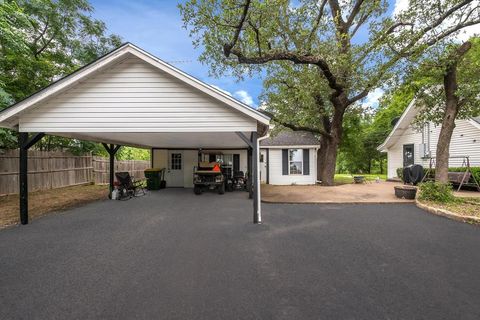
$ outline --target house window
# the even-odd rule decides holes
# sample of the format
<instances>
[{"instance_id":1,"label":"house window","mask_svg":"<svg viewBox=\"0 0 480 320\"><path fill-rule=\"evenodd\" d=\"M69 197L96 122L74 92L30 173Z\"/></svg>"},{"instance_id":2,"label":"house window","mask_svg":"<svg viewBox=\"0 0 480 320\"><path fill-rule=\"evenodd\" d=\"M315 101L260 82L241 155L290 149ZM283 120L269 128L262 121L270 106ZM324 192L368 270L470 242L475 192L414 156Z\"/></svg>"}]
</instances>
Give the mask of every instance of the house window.
<instances>
[{"instance_id":1,"label":"house window","mask_svg":"<svg viewBox=\"0 0 480 320\"><path fill-rule=\"evenodd\" d=\"M406 167L414 164L414 144L406 144L408 145L403 145L403 166Z\"/></svg>"},{"instance_id":2,"label":"house window","mask_svg":"<svg viewBox=\"0 0 480 320\"><path fill-rule=\"evenodd\" d=\"M180 153L171 153L171 170L182 170L182 154Z\"/></svg>"},{"instance_id":3,"label":"house window","mask_svg":"<svg viewBox=\"0 0 480 320\"><path fill-rule=\"evenodd\" d=\"M289 174L294 175L300 175L302 174L303 164L303 150L301 149L289 149Z\"/></svg>"},{"instance_id":4,"label":"house window","mask_svg":"<svg viewBox=\"0 0 480 320\"><path fill-rule=\"evenodd\" d=\"M264 161L264 155L262 154L260 154L260 162L263 163Z\"/></svg>"}]
</instances>

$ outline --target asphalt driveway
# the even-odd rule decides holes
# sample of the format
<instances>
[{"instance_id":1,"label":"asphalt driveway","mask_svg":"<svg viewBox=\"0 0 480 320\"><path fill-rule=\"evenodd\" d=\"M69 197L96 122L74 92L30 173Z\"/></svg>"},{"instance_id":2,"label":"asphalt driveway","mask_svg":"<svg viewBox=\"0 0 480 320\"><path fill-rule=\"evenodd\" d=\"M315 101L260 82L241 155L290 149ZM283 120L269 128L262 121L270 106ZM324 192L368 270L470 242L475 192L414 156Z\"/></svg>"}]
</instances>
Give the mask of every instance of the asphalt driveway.
<instances>
[{"instance_id":1,"label":"asphalt driveway","mask_svg":"<svg viewBox=\"0 0 480 320\"><path fill-rule=\"evenodd\" d=\"M480 228L452 221L425 213L411 204L367 205L285 205L263 204L265 224L252 225L251 203L244 192L228 193L222 196L213 193L195 197L190 190L170 189L128 201L101 201L33 221L30 225L0 230L0 319L376 319L480 319Z\"/></svg>"}]
</instances>

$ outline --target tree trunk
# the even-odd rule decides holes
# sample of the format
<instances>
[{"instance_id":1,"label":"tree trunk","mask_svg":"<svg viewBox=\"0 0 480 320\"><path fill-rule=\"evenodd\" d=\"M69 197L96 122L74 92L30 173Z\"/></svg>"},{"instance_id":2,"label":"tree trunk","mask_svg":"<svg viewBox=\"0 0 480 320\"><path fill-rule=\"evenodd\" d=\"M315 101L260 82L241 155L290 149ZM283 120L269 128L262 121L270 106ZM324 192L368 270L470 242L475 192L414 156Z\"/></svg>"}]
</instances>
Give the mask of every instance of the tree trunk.
<instances>
[{"instance_id":1,"label":"tree trunk","mask_svg":"<svg viewBox=\"0 0 480 320\"><path fill-rule=\"evenodd\" d=\"M437 144L436 159L435 180L442 183L448 183L449 152L450 143L454 128L455 128L455 120L458 113L458 98L456 95L456 91L458 87L456 76L456 66L455 64L447 68L447 71L444 77L444 84L446 99L445 111Z\"/></svg>"},{"instance_id":2,"label":"tree trunk","mask_svg":"<svg viewBox=\"0 0 480 320\"><path fill-rule=\"evenodd\" d=\"M454 128L455 128L455 120L459 111L460 106L459 99L457 95L458 84L457 79L457 67L459 60L471 49L471 44L468 40L456 49L453 53L452 59L447 63L443 82L445 93L445 111L443 117L442 125L437 144L436 157L435 180L442 183L448 183L449 151L450 143Z\"/></svg>"},{"instance_id":3,"label":"tree trunk","mask_svg":"<svg viewBox=\"0 0 480 320\"><path fill-rule=\"evenodd\" d=\"M322 181L324 180L323 175L323 169L327 160L326 158L329 141L330 140L326 137L321 137L320 142L320 147L318 151L317 152L317 179L318 181Z\"/></svg>"},{"instance_id":4,"label":"tree trunk","mask_svg":"<svg viewBox=\"0 0 480 320\"><path fill-rule=\"evenodd\" d=\"M330 138L326 138L327 142L326 143L325 153L323 156L323 167L316 169L321 171L320 174L322 178L322 185L327 186L334 186L334 178L336 166L336 161L338 149L340 143L342 138L343 130L343 119L345 107L341 106L342 107L336 107L334 113L331 124L330 131Z\"/></svg>"}]
</instances>

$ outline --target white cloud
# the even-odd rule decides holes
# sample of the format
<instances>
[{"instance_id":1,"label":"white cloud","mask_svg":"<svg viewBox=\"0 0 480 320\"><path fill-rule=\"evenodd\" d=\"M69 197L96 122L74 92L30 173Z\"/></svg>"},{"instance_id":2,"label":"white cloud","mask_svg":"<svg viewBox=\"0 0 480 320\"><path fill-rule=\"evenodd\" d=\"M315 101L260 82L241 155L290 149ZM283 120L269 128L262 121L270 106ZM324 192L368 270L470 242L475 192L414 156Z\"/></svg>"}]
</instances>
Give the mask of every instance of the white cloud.
<instances>
[{"instance_id":1,"label":"white cloud","mask_svg":"<svg viewBox=\"0 0 480 320\"><path fill-rule=\"evenodd\" d=\"M379 88L378 88L373 91L369 93L365 99L362 104L363 109L375 109L379 106L379 101L384 94L385 93L383 89Z\"/></svg>"},{"instance_id":2,"label":"white cloud","mask_svg":"<svg viewBox=\"0 0 480 320\"><path fill-rule=\"evenodd\" d=\"M244 90L239 90L235 92L233 96L242 102L246 104L251 106L255 106L252 96L246 91Z\"/></svg>"},{"instance_id":3,"label":"white cloud","mask_svg":"<svg viewBox=\"0 0 480 320\"><path fill-rule=\"evenodd\" d=\"M403 11L407 9L408 9L409 4L409 0L396 0L394 7L394 9L392 15L395 16L402 12Z\"/></svg>"},{"instance_id":4,"label":"white cloud","mask_svg":"<svg viewBox=\"0 0 480 320\"><path fill-rule=\"evenodd\" d=\"M233 97L242 102L250 106L255 107L257 106L254 102L253 98L247 91L243 90L238 90L233 93L233 94L229 91L223 89L216 85L212 84L210 84L210 86L228 95Z\"/></svg>"}]
</instances>

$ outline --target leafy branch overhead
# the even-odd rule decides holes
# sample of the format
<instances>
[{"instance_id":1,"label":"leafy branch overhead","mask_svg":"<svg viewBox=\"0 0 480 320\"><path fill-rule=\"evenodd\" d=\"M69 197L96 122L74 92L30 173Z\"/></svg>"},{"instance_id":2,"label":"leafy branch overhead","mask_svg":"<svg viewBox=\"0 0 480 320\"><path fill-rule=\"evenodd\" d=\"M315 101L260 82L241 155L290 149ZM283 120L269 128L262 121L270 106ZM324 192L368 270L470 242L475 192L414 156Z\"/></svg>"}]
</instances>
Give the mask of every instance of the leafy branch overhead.
<instances>
[{"instance_id":1,"label":"leafy branch overhead","mask_svg":"<svg viewBox=\"0 0 480 320\"><path fill-rule=\"evenodd\" d=\"M310 1L302 1L296 6L293 2L280 0L274 1L233 0L229 1L193 1L180 6L186 24L197 38L197 44L203 44L206 49L202 57L204 61L212 65L216 72L223 72L223 65L234 66L240 77L244 71L252 71L255 65L261 65L270 62L287 61L297 64L316 65L332 90L332 99L339 98L344 92L346 101L351 104L363 98L382 81L388 80L390 76L398 67L398 62L407 57L417 57L429 47L446 40L463 28L480 22L478 3L471 1L411 1L409 9L396 17L388 16L388 1L365 1L361 0L341 2L336 0ZM366 29L369 35L368 40L361 43L353 41L360 29Z\"/></svg>"}]
</instances>

